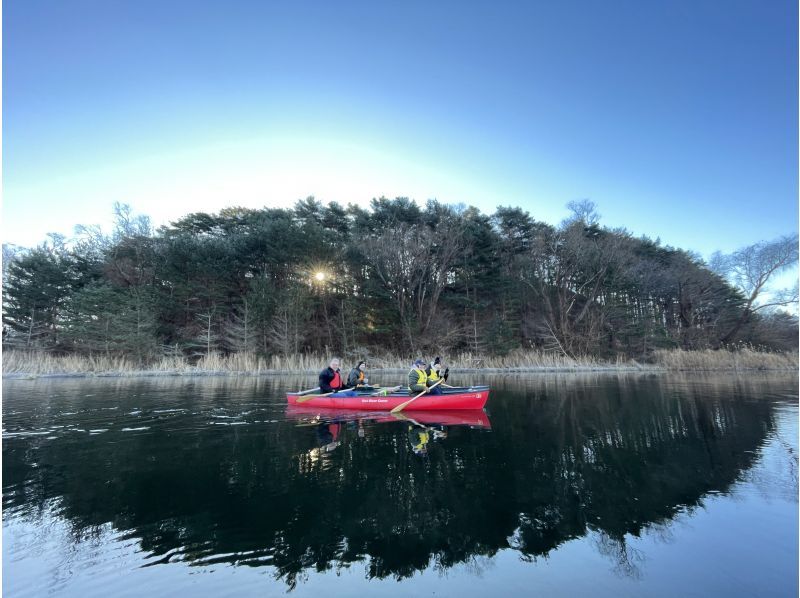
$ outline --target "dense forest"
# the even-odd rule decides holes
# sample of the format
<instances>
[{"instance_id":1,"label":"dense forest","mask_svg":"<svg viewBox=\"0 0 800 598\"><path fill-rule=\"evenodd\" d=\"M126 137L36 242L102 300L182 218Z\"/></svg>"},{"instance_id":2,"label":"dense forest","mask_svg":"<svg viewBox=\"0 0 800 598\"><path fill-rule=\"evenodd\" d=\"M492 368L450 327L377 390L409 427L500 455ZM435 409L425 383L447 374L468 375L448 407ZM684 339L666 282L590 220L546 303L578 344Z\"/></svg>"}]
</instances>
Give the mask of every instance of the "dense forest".
<instances>
[{"instance_id":1,"label":"dense forest","mask_svg":"<svg viewBox=\"0 0 800 598\"><path fill-rule=\"evenodd\" d=\"M489 216L472 207L446 205L430 200L424 209L406 198L372 200L370 208L321 203L309 197L289 209L225 208L217 214L194 213L157 230L125 205L115 205L115 230L107 236L97 227L79 227L73 240L54 235L36 249L4 248L3 347L49 352L120 355L145 363L165 355L199 356L248 352L262 355L316 353L355 356L465 351L486 355L502 355L517 349L536 349L571 356L646 358L659 348L707 349L747 344L772 351L797 348L798 319L775 307L796 303L797 291L765 293L770 278L798 263L797 235L760 243L728 255L716 254L707 264L696 254L602 225L591 201L568 203L571 216L556 226L538 221L520 208L501 207Z\"/></svg>"}]
</instances>

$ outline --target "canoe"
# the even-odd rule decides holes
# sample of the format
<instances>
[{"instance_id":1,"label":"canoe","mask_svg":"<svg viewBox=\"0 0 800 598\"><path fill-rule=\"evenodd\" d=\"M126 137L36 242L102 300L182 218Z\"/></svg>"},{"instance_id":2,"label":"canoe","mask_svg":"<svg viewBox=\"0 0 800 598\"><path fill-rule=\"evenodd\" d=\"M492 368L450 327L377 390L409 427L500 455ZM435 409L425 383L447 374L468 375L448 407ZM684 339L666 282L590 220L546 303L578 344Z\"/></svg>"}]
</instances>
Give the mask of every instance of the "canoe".
<instances>
[{"instance_id":1,"label":"canoe","mask_svg":"<svg viewBox=\"0 0 800 598\"><path fill-rule=\"evenodd\" d=\"M404 410L397 414L389 414L383 411L360 411L349 409L342 409L322 408L301 404L299 405L287 405L286 418L305 423L313 422L324 423L332 423L367 420L377 423L397 422L406 420L425 425L466 426L477 428L491 429L491 424L489 418L483 410ZM413 403L408 407L413 407Z\"/></svg>"},{"instance_id":2,"label":"canoe","mask_svg":"<svg viewBox=\"0 0 800 598\"><path fill-rule=\"evenodd\" d=\"M296 405L299 398L304 399L299 405L312 406L318 408L351 409L366 411L389 411L417 395L410 395L406 392L399 392L383 396L372 394L360 394L356 396L342 396L330 395L326 396L304 395L297 393L287 393L287 401L289 405ZM489 394L489 386L476 386L464 388L448 389L443 395L423 395L411 403L406 409L417 411L424 410L469 410L482 409L488 400Z\"/></svg>"}]
</instances>

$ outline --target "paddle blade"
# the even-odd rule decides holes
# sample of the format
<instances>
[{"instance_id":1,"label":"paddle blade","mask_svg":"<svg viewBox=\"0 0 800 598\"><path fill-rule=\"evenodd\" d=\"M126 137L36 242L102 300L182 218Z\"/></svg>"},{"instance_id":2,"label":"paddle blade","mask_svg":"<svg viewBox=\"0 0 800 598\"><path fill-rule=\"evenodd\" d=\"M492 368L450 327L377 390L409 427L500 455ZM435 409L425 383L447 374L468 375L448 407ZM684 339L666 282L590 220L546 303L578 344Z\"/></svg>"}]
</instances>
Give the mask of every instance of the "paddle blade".
<instances>
[{"instance_id":1,"label":"paddle blade","mask_svg":"<svg viewBox=\"0 0 800 598\"><path fill-rule=\"evenodd\" d=\"M390 411L391 414L395 414L400 412L401 411L417 397L415 397L397 406Z\"/></svg>"},{"instance_id":2,"label":"paddle blade","mask_svg":"<svg viewBox=\"0 0 800 598\"><path fill-rule=\"evenodd\" d=\"M411 399L397 406L390 411L391 414L397 413L401 411L409 404L420 397L427 393L423 391Z\"/></svg>"},{"instance_id":3,"label":"paddle blade","mask_svg":"<svg viewBox=\"0 0 800 598\"><path fill-rule=\"evenodd\" d=\"M335 391L324 394L318 395L313 395L296 399L296 403L302 403L316 398L325 397L335 393L338 391Z\"/></svg>"}]
</instances>

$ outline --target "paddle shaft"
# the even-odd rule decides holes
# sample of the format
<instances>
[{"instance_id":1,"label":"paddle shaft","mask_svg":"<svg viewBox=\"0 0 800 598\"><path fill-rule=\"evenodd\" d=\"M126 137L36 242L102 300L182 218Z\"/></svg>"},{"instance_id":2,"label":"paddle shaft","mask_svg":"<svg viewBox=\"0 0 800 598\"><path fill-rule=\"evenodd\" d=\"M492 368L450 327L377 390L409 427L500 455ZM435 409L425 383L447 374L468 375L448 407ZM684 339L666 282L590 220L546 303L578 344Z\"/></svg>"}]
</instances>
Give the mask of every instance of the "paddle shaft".
<instances>
[{"instance_id":1,"label":"paddle shaft","mask_svg":"<svg viewBox=\"0 0 800 598\"><path fill-rule=\"evenodd\" d=\"M334 391L320 395L315 395L299 398L296 401L296 403L302 403L313 399L327 396L335 393L340 391L338 390Z\"/></svg>"},{"instance_id":2,"label":"paddle shaft","mask_svg":"<svg viewBox=\"0 0 800 598\"><path fill-rule=\"evenodd\" d=\"M347 389L343 388L331 392L319 395L315 395L304 397L298 398L295 403L303 403L310 400L317 398L328 396L337 392L340 392ZM400 388L399 386L395 388Z\"/></svg>"},{"instance_id":3,"label":"paddle shaft","mask_svg":"<svg viewBox=\"0 0 800 598\"><path fill-rule=\"evenodd\" d=\"M427 388L416 396L409 400L399 405L390 411L390 413L397 413L403 410L405 407L437 386L443 382L440 380L431 386L432 387Z\"/></svg>"},{"instance_id":4,"label":"paddle shaft","mask_svg":"<svg viewBox=\"0 0 800 598\"><path fill-rule=\"evenodd\" d=\"M299 391L293 394L302 395L306 395L320 390L320 387L317 387L303 391Z\"/></svg>"},{"instance_id":5,"label":"paddle shaft","mask_svg":"<svg viewBox=\"0 0 800 598\"><path fill-rule=\"evenodd\" d=\"M434 429L428 427L414 419L409 417L403 413L399 413L390 412L390 414L401 420L409 421L409 422L426 430L430 429L432 430Z\"/></svg>"}]
</instances>

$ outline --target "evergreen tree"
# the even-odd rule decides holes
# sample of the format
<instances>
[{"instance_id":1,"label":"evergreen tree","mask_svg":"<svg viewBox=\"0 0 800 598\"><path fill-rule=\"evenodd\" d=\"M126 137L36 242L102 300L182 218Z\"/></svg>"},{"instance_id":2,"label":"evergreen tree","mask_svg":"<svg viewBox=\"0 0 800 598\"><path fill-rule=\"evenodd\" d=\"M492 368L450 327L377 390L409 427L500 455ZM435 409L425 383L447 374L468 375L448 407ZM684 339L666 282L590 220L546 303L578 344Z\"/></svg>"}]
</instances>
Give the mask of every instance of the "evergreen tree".
<instances>
[{"instance_id":1,"label":"evergreen tree","mask_svg":"<svg viewBox=\"0 0 800 598\"><path fill-rule=\"evenodd\" d=\"M4 283L3 304L4 341L7 345L28 349L62 350L61 330L63 310L70 295L78 285L74 268L74 263L61 237L53 236L50 242L17 256L8 266Z\"/></svg>"},{"instance_id":2,"label":"evergreen tree","mask_svg":"<svg viewBox=\"0 0 800 598\"><path fill-rule=\"evenodd\" d=\"M696 255L601 225L594 204L586 200L569 204L571 215L556 227L538 221L520 208L500 207L490 216L474 208L429 201L424 209L407 198L373 200L369 209L322 203L310 196L289 209L225 208L216 214L192 213L154 232L147 217L134 215L129 205L115 204L115 229L107 237L96 227L80 227L73 241L56 236L33 250L4 247L3 339L6 347L132 356L145 363L165 346L184 355L247 351L260 353L333 352L348 354L469 351L478 354L503 354L518 348L535 348L571 355L648 357L656 348L719 348L738 341L776 349L791 347L797 320L769 308L793 303L792 292L766 294L772 276L797 263L796 236L755 245L728 256L716 255L710 268Z\"/></svg>"}]
</instances>

